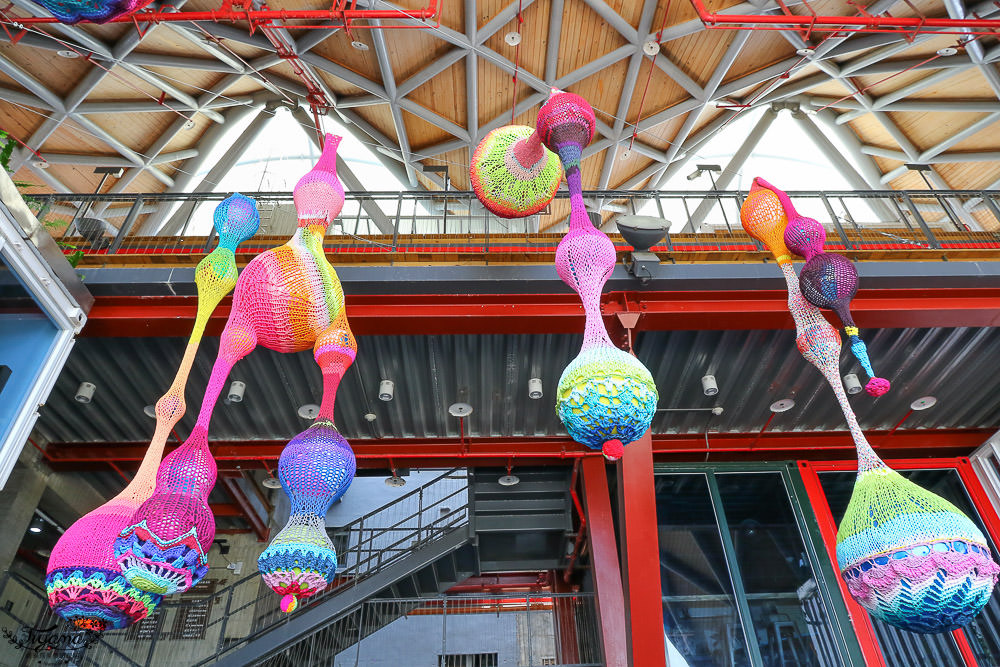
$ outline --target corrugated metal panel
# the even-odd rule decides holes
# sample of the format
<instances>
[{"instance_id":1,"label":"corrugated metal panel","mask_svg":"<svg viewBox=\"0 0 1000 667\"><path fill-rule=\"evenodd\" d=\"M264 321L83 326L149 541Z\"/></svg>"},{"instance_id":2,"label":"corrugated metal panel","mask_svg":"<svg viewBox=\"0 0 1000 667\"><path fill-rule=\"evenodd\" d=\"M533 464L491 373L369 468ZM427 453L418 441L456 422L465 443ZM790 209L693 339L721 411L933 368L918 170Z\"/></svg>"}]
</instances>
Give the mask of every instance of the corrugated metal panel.
<instances>
[{"instance_id":1,"label":"corrugated metal panel","mask_svg":"<svg viewBox=\"0 0 1000 667\"><path fill-rule=\"evenodd\" d=\"M555 387L562 370L579 350L580 335L460 335L452 336L372 336L360 338L358 359L339 388L336 412L338 426L348 438L458 437L458 420L447 414L448 405L459 400L473 404L475 411L466 421L466 431L475 437L564 434L552 410ZM768 405L779 398L794 397L797 406L775 416L769 428L775 431L844 430L844 419L821 375L795 351L793 331L672 331L640 333L636 341L637 353L655 377L660 393L659 408L725 407L724 415L709 418L707 412L660 412L653 423L656 433L701 433L709 424L713 432L756 432L769 417ZM1000 428L1000 377L994 360L1000 359L1000 328L951 328L947 329L895 329L865 332L876 370L893 382L892 392L876 400L863 393L850 398L865 429L890 429L905 415L913 399L930 394L939 398L936 407L909 416L903 428ZM154 421L142 413L169 386L186 341L172 338L80 338L36 427L51 442L142 442L151 436ZM321 401L321 375L309 352L286 356L261 348L236 365L230 378L247 382L244 402L218 405L211 428L213 440L288 439L309 424L295 414L299 405ZM218 338L204 339L187 387L188 412L177 431L184 437L192 428L218 346ZM99 387L92 403L85 406L72 400L78 383L86 379ZM714 373L721 392L712 398L702 395L700 377ZM545 396L540 401L527 398L527 382L532 376L543 379ZM381 378L395 381L395 399L387 403L376 398ZM845 348L842 372L863 373ZM373 424L363 420L369 410L378 416Z\"/></svg>"}]
</instances>

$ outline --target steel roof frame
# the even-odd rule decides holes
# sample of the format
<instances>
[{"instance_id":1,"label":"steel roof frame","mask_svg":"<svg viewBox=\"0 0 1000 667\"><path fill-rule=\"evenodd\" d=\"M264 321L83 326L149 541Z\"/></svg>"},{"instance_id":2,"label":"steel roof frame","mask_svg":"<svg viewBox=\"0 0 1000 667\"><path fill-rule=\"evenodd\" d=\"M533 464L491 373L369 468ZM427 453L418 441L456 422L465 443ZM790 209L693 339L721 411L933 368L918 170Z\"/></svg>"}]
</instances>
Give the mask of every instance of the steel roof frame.
<instances>
[{"instance_id":1,"label":"steel roof frame","mask_svg":"<svg viewBox=\"0 0 1000 667\"><path fill-rule=\"evenodd\" d=\"M238 105L259 106L261 97L217 98L246 75L303 103L305 86L266 71L285 61L268 40L223 23L201 23L198 29L174 22L166 25L179 37L198 45L208 57L157 57L135 52L154 25L143 34L131 30L113 46L104 43L79 26L53 25L51 29L61 37L47 38L29 32L21 39L30 46L53 49L65 48L60 39L88 52L108 70L118 66L164 92L163 104L155 101L108 105L85 100L109 73L95 66L64 99L7 58L0 57L0 70L13 78L24 90L0 88L0 98L52 114L26 142L44 158L44 143L66 121L77 123L121 156L52 156L55 162L98 166L113 162L129 168L110 190L122 193L142 172L149 172L172 192L185 192L195 185L188 174L219 140L223 132L209 132L191 149L159 155L198 112L217 123L224 123L223 108ZM987 51L976 41L968 46L965 55L942 58L926 65L936 73L877 99L858 92L844 100L800 96L814 86L833 79L851 88L848 77L892 71L915 64L908 61L893 62L888 59L912 44L897 35L854 35L826 40L810 58L789 58L754 73L723 83L750 34L738 31L704 86L693 80L661 51L653 62L692 96L688 100L652 112L637 122L639 132L683 114L687 117L665 151L635 140L632 151L656 161L617 185L659 187L682 167L690 153L720 130L735 111L691 137L700 114L717 101L755 88L753 106L794 98L802 104L839 109L838 125L870 113L894 139L900 150L865 151L860 140L852 157L873 166L872 155L932 165L973 160L968 154L946 152L952 145L1000 121L1000 103L949 102L948 111L990 113L926 150L919 150L889 118L888 112L943 109L934 101L905 99L921 90L974 68L980 71L1000 99L1000 75L993 61L1000 58L1000 47ZM534 1L512 2L481 28L476 25L476 0L465 0L466 18L463 33L444 26L428 28L432 35L454 47L405 80L397 81L389 60L386 41L380 30L371 31L382 82L372 81L316 54L313 49L335 30L311 30L293 39L279 26L275 26L305 69L333 75L367 91L361 98L340 100L323 84L325 94L349 127L373 138L387 157L402 163L412 187L426 159L463 147L471 154L483 134L508 122L508 112L479 125L477 65L479 57L512 74L515 63L484 44ZM606 150L597 187L608 188L621 144L632 140L632 124L625 120L637 84L643 43L657 37L651 26L656 4L647 0L637 29L602 0L584 1L628 43L562 77L557 77L563 0L552 0L543 78L521 69L517 78L535 92L516 106L515 115L541 103L552 86L566 88L628 57L629 65L612 123L598 123L599 139L588 149L588 156ZM180 116L143 155L86 118L89 113L138 113L174 109ZM466 66L466 127L462 127L406 97L422 85L464 58ZM196 99L169 81L145 68L158 65L228 74L224 79ZM411 149L402 110L449 133L453 139L415 151ZM372 104L390 104L396 137L386 137L354 110ZM200 38L199 30L219 39L233 40L269 52L246 65L222 47ZM969 9L960 0L946 0L950 18L987 17L998 9L986 2ZM23 149L16 152L11 167L26 165L51 187L66 191L66 186L31 163L32 153ZM699 20L668 27L660 36L663 43L705 30ZM777 8L772 2L761 8L744 2L720 14L770 14ZM821 71L792 83L780 74L794 72L812 65ZM795 48L811 47L792 26L781 32ZM358 4L368 9L399 10L393 3L371 0ZM896 4L896 0L881 0L867 10L879 16ZM878 182L885 184L906 172L905 166L880 174ZM14 0L15 5L38 16L46 13L28 0ZM158 166L181 159L181 172L171 177ZM929 172L933 185L944 190L949 186L937 172ZM878 187L868 165L860 173L870 187ZM854 52L858 56L838 65L828 59ZM913 41L935 38L931 32Z\"/></svg>"}]
</instances>

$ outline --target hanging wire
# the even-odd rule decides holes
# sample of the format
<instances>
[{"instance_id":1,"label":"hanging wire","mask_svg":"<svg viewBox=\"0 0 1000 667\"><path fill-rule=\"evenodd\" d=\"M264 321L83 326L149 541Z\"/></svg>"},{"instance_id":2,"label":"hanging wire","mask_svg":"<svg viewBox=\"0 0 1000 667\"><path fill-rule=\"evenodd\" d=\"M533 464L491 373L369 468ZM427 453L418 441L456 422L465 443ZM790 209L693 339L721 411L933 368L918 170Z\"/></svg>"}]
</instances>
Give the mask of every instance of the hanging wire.
<instances>
[{"instance_id":1,"label":"hanging wire","mask_svg":"<svg viewBox=\"0 0 1000 667\"><path fill-rule=\"evenodd\" d=\"M515 54L514 69L512 75L512 80L513 84L512 88L511 111L511 124L515 124L515 119L517 95L519 66L521 45L522 27L524 21L522 13L523 5L523 0L519 0L517 16L517 29L518 41L515 47Z\"/></svg>"}]
</instances>

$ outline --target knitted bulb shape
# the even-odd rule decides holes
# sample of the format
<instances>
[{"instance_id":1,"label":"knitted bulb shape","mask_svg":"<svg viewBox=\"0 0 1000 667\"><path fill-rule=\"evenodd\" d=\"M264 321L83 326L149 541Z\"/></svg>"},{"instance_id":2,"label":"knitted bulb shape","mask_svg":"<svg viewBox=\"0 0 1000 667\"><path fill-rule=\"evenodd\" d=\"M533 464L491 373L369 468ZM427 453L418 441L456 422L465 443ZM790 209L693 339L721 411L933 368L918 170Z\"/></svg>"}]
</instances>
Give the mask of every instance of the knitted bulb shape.
<instances>
[{"instance_id":1,"label":"knitted bulb shape","mask_svg":"<svg viewBox=\"0 0 1000 667\"><path fill-rule=\"evenodd\" d=\"M355 457L347 442L337 431L331 421L319 419L308 429L294 438L284 449L279 460L278 477L291 502L291 514L286 524L258 559L258 568L265 583L277 593L290 600L282 606L291 611L297 607L297 600L321 592L333 579L337 565L337 555L325 528L325 516L331 505L344 494L354 478L356 467Z\"/></svg>"},{"instance_id":2,"label":"knitted bulb shape","mask_svg":"<svg viewBox=\"0 0 1000 667\"><path fill-rule=\"evenodd\" d=\"M119 17L128 15L136 12L150 4L151 0L36 0L40 4L62 23L71 24L82 22L105 23Z\"/></svg>"},{"instance_id":3,"label":"knitted bulb shape","mask_svg":"<svg viewBox=\"0 0 1000 667\"><path fill-rule=\"evenodd\" d=\"M1000 571L979 528L951 503L906 479L877 460L860 469L850 501L837 535L837 561L851 596L873 616L902 629L920 633L947 632L966 625L988 602Z\"/></svg>"},{"instance_id":4,"label":"knitted bulb shape","mask_svg":"<svg viewBox=\"0 0 1000 667\"><path fill-rule=\"evenodd\" d=\"M327 224L339 215L344 204L344 191L336 171L337 148L342 138L331 134L326 134L321 155L315 166L299 180L293 190L293 199L299 220L322 220L323 224Z\"/></svg>"},{"instance_id":5,"label":"knitted bulb shape","mask_svg":"<svg viewBox=\"0 0 1000 667\"><path fill-rule=\"evenodd\" d=\"M115 550L116 537L130 525L133 514L153 493L157 469L168 434L185 412L184 390L190 369L208 318L222 298L232 290L237 278L234 250L239 243L250 238L257 230L259 221L254 200L236 194L221 202L215 211L214 224L219 236L219 246L198 264L195 274L198 296L197 317L183 358L171 386L155 405L156 431L137 473L127 487L116 497L84 516L68 528L54 547L48 563L46 587L50 606L58 615L82 627L101 629L123 628L147 616L160 601L161 595L134 586L123 574Z\"/></svg>"},{"instance_id":6,"label":"knitted bulb shape","mask_svg":"<svg viewBox=\"0 0 1000 667\"><path fill-rule=\"evenodd\" d=\"M601 450L610 459L620 458L625 445L641 437L650 426L658 397L654 381L648 370L638 359L614 346L607 333L600 310L600 300L603 288L616 263L616 251L608 236L592 225L584 207L579 161L580 154L592 136L595 116L588 103L579 96L556 92L539 113L538 130L543 142L562 158L571 197L570 228L557 247L555 264L559 277L580 296L586 317L583 345L580 352L561 374L556 393L556 412L572 439L592 448Z\"/></svg>"},{"instance_id":7,"label":"knitted bulb shape","mask_svg":"<svg viewBox=\"0 0 1000 667\"><path fill-rule=\"evenodd\" d=\"M558 156L545 147L534 129L526 126L511 125L495 129L487 134L474 152L470 168L470 176L473 189L485 208L497 216L508 218L524 217L538 212L547 206L555 196L562 178L562 167Z\"/></svg>"},{"instance_id":8,"label":"knitted bulb shape","mask_svg":"<svg viewBox=\"0 0 1000 667\"><path fill-rule=\"evenodd\" d=\"M755 179L741 209L741 219L742 225L747 234L771 250L779 264L791 261L791 256L784 239L784 233L787 223L787 217L779 199L769 190L758 184L758 179Z\"/></svg>"},{"instance_id":9,"label":"knitted bulb shape","mask_svg":"<svg viewBox=\"0 0 1000 667\"><path fill-rule=\"evenodd\" d=\"M822 253L826 238L826 231L817 220L793 213L783 234L785 244L790 251L807 259L807 260L817 254ZM790 201L784 206L786 209L792 205ZM788 199L786 194L784 199Z\"/></svg>"}]
</instances>

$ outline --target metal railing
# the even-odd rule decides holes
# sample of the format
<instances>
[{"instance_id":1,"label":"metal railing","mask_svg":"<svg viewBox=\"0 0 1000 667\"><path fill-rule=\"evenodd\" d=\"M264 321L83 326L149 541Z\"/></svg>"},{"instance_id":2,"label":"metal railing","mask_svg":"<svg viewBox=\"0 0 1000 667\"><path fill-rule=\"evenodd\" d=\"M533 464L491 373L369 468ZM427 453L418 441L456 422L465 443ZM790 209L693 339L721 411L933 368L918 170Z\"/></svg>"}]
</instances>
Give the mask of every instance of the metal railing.
<instances>
[{"instance_id":1,"label":"metal railing","mask_svg":"<svg viewBox=\"0 0 1000 667\"><path fill-rule=\"evenodd\" d=\"M67 660L80 666L107 667L185 667L213 662L217 657L290 620L292 615L280 612L279 598L255 572L222 589L188 593L182 598L165 598L149 618L125 630L104 633L98 642L88 648L67 653L48 651L36 656L0 641L0 666L49 664L45 660ZM331 532L339 560L336 578L323 592L299 602L302 610L346 590L407 557L413 551L453 531L467 529L469 518L468 483L465 471L457 469L444 472L427 483ZM7 573L0 577L0 624L13 631L20 625L37 628L54 628L54 632L76 632L73 627L51 612L43 589L18 574Z\"/></svg>"},{"instance_id":2,"label":"metal railing","mask_svg":"<svg viewBox=\"0 0 1000 667\"><path fill-rule=\"evenodd\" d=\"M583 667L598 667L604 663L600 651L598 622L593 594L520 593L483 597L443 596L416 598L368 600L346 616L302 638L293 645L254 664L260 667L311 666L355 667L367 665L405 665L409 667L495 667L499 665Z\"/></svg>"},{"instance_id":3,"label":"metal railing","mask_svg":"<svg viewBox=\"0 0 1000 667\"><path fill-rule=\"evenodd\" d=\"M494 261L542 261L552 253L567 224L569 210L568 193L562 192L538 215L509 220L490 215L471 192L347 192L344 209L328 230L325 247L341 261L393 261L431 257L438 261L463 261L480 254ZM1000 250L1000 191L805 191L789 193L800 213L818 219L827 229L827 248L880 258L880 253L941 255L944 250ZM88 264L136 262L144 255L174 255L177 261L202 255L214 245L211 212L227 193L151 194L121 195L46 195L31 199L32 208L69 255L80 251ZM739 191L587 191L586 200L603 211L601 224L622 251L629 248L616 232L616 215L649 215L670 221L670 232L654 250L678 260L698 261L702 253L759 253L763 249L742 231L738 213L747 193ZM239 248L240 255L252 255L285 242L297 226L291 192L253 192L262 219L259 234Z\"/></svg>"}]
</instances>

